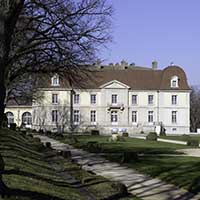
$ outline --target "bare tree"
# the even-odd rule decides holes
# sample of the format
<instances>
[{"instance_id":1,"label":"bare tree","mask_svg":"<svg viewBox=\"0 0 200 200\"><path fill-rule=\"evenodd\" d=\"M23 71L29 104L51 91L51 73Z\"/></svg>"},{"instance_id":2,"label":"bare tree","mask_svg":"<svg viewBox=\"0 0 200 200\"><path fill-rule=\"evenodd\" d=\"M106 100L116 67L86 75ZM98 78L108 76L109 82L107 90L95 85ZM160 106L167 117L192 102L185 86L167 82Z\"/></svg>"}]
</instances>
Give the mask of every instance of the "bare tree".
<instances>
[{"instance_id":1,"label":"bare tree","mask_svg":"<svg viewBox=\"0 0 200 200\"><path fill-rule=\"evenodd\" d=\"M200 127L200 90L198 88L192 87L192 90L190 96L190 116L191 132L196 132L198 127L199 129Z\"/></svg>"},{"instance_id":2,"label":"bare tree","mask_svg":"<svg viewBox=\"0 0 200 200\"><path fill-rule=\"evenodd\" d=\"M75 80L77 71L82 71L84 65L94 63L99 48L105 45L111 39L110 34L110 19L112 12L111 6L107 4L106 0L31 0L5 0L5 5L2 4L0 10L0 98L0 122L1 124L6 100L12 93L14 86L22 80L26 80L31 75L36 77L42 73L60 73L67 74L67 78L71 81Z\"/></svg>"}]
</instances>

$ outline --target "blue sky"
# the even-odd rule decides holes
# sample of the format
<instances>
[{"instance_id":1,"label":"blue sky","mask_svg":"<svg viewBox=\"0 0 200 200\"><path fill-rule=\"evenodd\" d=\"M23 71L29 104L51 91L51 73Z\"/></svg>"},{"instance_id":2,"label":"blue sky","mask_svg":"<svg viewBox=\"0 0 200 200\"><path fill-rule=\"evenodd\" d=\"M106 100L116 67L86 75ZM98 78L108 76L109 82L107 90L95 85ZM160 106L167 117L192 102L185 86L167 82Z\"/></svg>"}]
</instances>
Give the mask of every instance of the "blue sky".
<instances>
[{"instance_id":1,"label":"blue sky","mask_svg":"<svg viewBox=\"0 0 200 200\"><path fill-rule=\"evenodd\" d=\"M159 68L162 69L167 66L172 62L176 65L181 66L187 74L189 83L193 85L200 85L200 14L200 0L107 0L113 5L114 9L112 34L113 36L113 43L108 46L108 50L105 50L102 54L102 59L105 59L105 63L113 62L114 63L119 62L123 59L130 63L135 63L140 66L151 66L151 63L154 59L158 61Z\"/></svg>"}]
</instances>

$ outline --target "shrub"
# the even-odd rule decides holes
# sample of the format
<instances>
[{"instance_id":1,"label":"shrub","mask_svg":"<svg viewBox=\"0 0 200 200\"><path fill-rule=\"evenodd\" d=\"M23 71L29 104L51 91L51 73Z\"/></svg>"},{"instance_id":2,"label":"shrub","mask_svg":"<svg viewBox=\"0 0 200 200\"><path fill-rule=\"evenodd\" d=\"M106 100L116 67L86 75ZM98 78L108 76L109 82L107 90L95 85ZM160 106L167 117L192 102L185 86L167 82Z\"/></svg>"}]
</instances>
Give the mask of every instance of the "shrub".
<instances>
[{"instance_id":1,"label":"shrub","mask_svg":"<svg viewBox=\"0 0 200 200\"><path fill-rule=\"evenodd\" d=\"M187 145L193 147L199 147L199 140L194 139L190 139L187 141Z\"/></svg>"},{"instance_id":2,"label":"shrub","mask_svg":"<svg viewBox=\"0 0 200 200\"><path fill-rule=\"evenodd\" d=\"M99 130L94 130L96 129L92 130L91 131L91 135L100 135L100 134Z\"/></svg>"},{"instance_id":3,"label":"shrub","mask_svg":"<svg viewBox=\"0 0 200 200\"><path fill-rule=\"evenodd\" d=\"M124 137L119 135L115 133L115 135L113 132L112 137L111 137L107 140L110 142L118 142L119 141L124 142L125 140L125 138Z\"/></svg>"},{"instance_id":4,"label":"shrub","mask_svg":"<svg viewBox=\"0 0 200 200\"><path fill-rule=\"evenodd\" d=\"M100 144L99 143L94 141L91 141L87 143L86 146L86 147L88 151L93 153L97 153L101 152L102 149Z\"/></svg>"},{"instance_id":5,"label":"shrub","mask_svg":"<svg viewBox=\"0 0 200 200\"><path fill-rule=\"evenodd\" d=\"M144 131L140 131L140 134L144 134Z\"/></svg>"},{"instance_id":6,"label":"shrub","mask_svg":"<svg viewBox=\"0 0 200 200\"><path fill-rule=\"evenodd\" d=\"M16 123L11 123L10 125L10 129L15 131L16 129Z\"/></svg>"},{"instance_id":7,"label":"shrub","mask_svg":"<svg viewBox=\"0 0 200 200\"><path fill-rule=\"evenodd\" d=\"M47 148L51 148L51 142L46 142L45 145Z\"/></svg>"},{"instance_id":8,"label":"shrub","mask_svg":"<svg viewBox=\"0 0 200 200\"><path fill-rule=\"evenodd\" d=\"M191 136L189 135L183 134L185 135L182 135L183 140L186 141L191 140Z\"/></svg>"},{"instance_id":9,"label":"shrub","mask_svg":"<svg viewBox=\"0 0 200 200\"><path fill-rule=\"evenodd\" d=\"M45 134L50 136L52 133L52 132L48 130L48 131L45 132Z\"/></svg>"},{"instance_id":10,"label":"shrub","mask_svg":"<svg viewBox=\"0 0 200 200\"><path fill-rule=\"evenodd\" d=\"M33 128L32 133L37 133L36 129L34 129Z\"/></svg>"},{"instance_id":11,"label":"shrub","mask_svg":"<svg viewBox=\"0 0 200 200\"><path fill-rule=\"evenodd\" d=\"M146 140L155 141L157 141L157 133L155 132L151 132L146 136Z\"/></svg>"},{"instance_id":12,"label":"shrub","mask_svg":"<svg viewBox=\"0 0 200 200\"><path fill-rule=\"evenodd\" d=\"M43 129L39 129L38 133L39 131L39 134L44 134L44 133Z\"/></svg>"},{"instance_id":13,"label":"shrub","mask_svg":"<svg viewBox=\"0 0 200 200\"><path fill-rule=\"evenodd\" d=\"M122 135L124 137L129 137L129 136L128 132L123 132Z\"/></svg>"}]
</instances>

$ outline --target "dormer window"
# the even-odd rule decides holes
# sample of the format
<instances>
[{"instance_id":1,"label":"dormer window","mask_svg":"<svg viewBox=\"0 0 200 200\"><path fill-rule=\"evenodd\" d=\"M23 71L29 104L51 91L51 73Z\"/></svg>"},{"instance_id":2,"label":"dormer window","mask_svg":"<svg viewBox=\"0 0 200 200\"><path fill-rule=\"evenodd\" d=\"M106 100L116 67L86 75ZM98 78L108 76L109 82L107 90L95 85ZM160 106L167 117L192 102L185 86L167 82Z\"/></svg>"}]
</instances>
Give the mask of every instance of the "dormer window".
<instances>
[{"instance_id":1,"label":"dormer window","mask_svg":"<svg viewBox=\"0 0 200 200\"><path fill-rule=\"evenodd\" d=\"M51 85L54 86L59 86L60 85L59 80L59 76L58 75L54 75L51 80Z\"/></svg>"},{"instance_id":2,"label":"dormer window","mask_svg":"<svg viewBox=\"0 0 200 200\"><path fill-rule=\"evenodd\" d=\"M178 77L177 76L173 76L171 79L171 87L174 88L178 88L179 87L178 82Z\"/></svg>"}]
</instances>

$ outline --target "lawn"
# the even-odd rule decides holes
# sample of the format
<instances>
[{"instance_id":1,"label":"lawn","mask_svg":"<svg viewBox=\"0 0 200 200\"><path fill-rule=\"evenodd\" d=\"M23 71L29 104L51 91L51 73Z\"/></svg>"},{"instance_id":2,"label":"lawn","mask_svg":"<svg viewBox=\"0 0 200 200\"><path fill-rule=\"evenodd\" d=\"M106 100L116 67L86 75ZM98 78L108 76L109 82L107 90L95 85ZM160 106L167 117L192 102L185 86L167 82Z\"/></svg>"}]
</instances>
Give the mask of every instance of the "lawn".
<instances>
[{"instance_id":1,"label":"lawn","mask_svg":"<svg viewBox=\"0 0 200 200\"><path fill-rule=\"evenodd\" d=\"M131 159L127 162L122 164L126 165L139 171L152 176L153 177L157 177L169 183L172 183L179 187L184 188L191 192L196 193L200 191L200 158L187 157L177 154L176 150L179 149L188 148L187 146L168 143L159 142L142 140L140 139L126 138L124 142L108 142L108 137L100 136L77 136L78 141L75 145L76 147L81 148L88 150L87 142L97 142L101 148L101 153L105 153L106 158L117 162L121 162L125 152L135 152L139 153L139 159ZM61 140L65 142L69 142L68 139Z\"/></svg>"},{"instance_id":2,"label":"lawn","mask_svg":"<svg viewBox=\"0 0 200 200\"><path fill-rule=\"evenodd\" d=\"M103 199L114 195L118 195L119 191L114 187L112 182L102 177L95 175L83 170L77 165L65 160L61 157L56 155L56 152L46 148L37 140L20 132L16 132L5 129L0 131L0 152L5 163L5 171L2 177L4 182L10 190L11 196L4 199L7 200L12 200L16 199L25 200L48 200L52 199L57 200L81 200L88 199L86 193L95 196L95 199ZM81 187L79 188L74 186L65 180L66 173L74 177L77 181L81 183ZM138 200L136 197L128 196L122 200Z\"/></svg>"},{"instance_id":3,"label":"lawn","mask_svg":"<svg viewBox=\"0 0 200 200\"><path fill-rule=\"evenodd\" d=\"M187 141L188 139L188 135L182 135L178 136L163 136L159 138L166 139L174 140L183 141ZM200 136L198 135L190 135L189 137L192 139L198 140L200 143Z\"/></svg>"}]
</instances>

